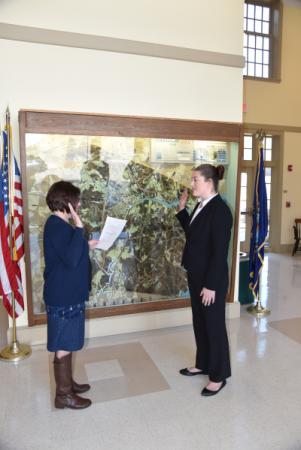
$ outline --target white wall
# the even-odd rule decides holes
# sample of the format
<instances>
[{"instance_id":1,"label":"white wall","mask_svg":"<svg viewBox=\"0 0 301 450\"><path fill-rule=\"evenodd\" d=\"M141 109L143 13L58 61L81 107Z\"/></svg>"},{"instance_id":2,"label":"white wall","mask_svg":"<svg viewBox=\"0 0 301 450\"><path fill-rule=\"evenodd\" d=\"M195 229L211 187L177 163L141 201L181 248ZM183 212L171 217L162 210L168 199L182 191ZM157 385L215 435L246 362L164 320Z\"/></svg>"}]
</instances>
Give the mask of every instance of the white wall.
<instances>
[{"instance_id":1,"label":"white wall","mask_svg":"<svg viewBox=\"0 0 301 450\"><path fill-rule=\"evenodd\" d=\"M19 109L37 109L103 113L233 122L242 122L242 69L229 67L91 50L22 42L0 39L0 52L3 62L0 74L0 111L4 120L6 105L10 106L15 153L18 158L18 126L17 118ZM64 0L41 1L35 0L2 0L0 4L0 22L138 40L242 55L242 30L243 2L239 0L229 0L225 2L208 3L202 0L181 2L167 0L163 2L153 1L129 1L113 0L109 2L90 0L83 2ZM18 325L27 325L26 313L18 321Z\"/></svg>"},{"instance_id":2,"label":"white wall","mask_svg":"<svg viewBox=\"0 0 301 450\"><path fill-rule=\"evenodd\" d=\"M87 0L83 2L78 0L0 0L0 22L59 30L136 40L148 42L166 44L233 54L242 54L243 1L239 0L216 1L208 2L204 0L166 0L162 1L150 0Z\"/></svg>"}]
</instances>

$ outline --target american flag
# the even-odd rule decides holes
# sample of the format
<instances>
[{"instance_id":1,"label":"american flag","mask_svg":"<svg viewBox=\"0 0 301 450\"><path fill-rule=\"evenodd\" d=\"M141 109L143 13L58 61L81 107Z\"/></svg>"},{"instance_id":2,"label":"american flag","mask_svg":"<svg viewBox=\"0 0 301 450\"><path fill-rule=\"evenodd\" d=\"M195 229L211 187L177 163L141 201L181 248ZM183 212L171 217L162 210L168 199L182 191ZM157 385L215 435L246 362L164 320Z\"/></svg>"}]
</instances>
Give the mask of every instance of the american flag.
<instances>
[{"instance_id":1,"label":"american flag","mask_svg":"<svg viewBox=\"0 0 301 450\"><path fill-rule=\"evenodd\" d=\"M3 141L3 156L0 168L0 294L3 298L3 303L10 315L13 316L12 303L12 294L14 295L15 301L15 317L21 315L24 310L23 292L21 274L19 263L24 253L23 238L23 217L20 170L14 157L14 163L13 184L14 188L13 197L13 209L11 221L9 219L10 210L9 209L9 203L12 196L10 196L9 175L9 146L8 141L9 137L7 131L3 131L2 135Z\"/></svg>"}]
</instances>

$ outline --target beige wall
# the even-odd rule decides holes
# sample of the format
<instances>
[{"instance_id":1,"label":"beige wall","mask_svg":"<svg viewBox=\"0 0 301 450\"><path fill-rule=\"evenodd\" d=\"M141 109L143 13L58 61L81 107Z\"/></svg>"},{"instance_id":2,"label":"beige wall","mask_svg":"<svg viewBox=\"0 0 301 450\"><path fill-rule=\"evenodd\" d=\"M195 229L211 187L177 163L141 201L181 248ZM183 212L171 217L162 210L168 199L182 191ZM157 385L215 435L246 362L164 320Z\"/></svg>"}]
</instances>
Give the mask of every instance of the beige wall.
<instances>
[{"instance_id":1,"label":"beige wall","mask_svg":"<svg viewBox=\"0 0 301 450\"><path fill-rule=\"evenodd\" d=\"M300 87L301 73L301 8L291 7L285 5L283 9L283 21L281 71L281 79L280 83L244 80L244 101L247 106L247 111L244 115L244 123L262 125L269 132L269 124L275 133L284 133L283 141L283 167L281 168L283 177L282 196L279 200L278 206L281 210L281 221L273 225L282 227L279 234L281 245L293 244L293 237L292 228L295 217L301 217L301 192L299 187L301 175L301 91ZM294 172L288 172L287 164L294 164ZM291 208L284 207L286 200L291 202ZM288 127L298 127L292 130Z\"/></svg>"},{"instance_id":2,"label":"beige wall","mask_svg":"<svg viewBox=\"0 0 301 450\"><path fill-rule=\"evenodd\" d=\"M282 205L281 228L281 244L293 244L293 233L292 226L296 217L301 218L301 181L300 183L301 175L301 133L285 133L284 140L284 146L285 148L283 166L283 184ZM289 172L286 167L290 164L293 164L293 171ZM286 201L291 201L291 207L286 209L285 205Z\"/></svg>"},{"instance_id":3,"label":"beige wall","mask_svg":"<svg viewBox=\"0 0 301 450\"><path fill-rule=\"evenodd\" d=\"M249 123L266 124L288 126L301 126L301 92L300 87L301 65L301 8L285 7L283 9L282 57L281 58L281 83L273 82L246 80L244 82L244 100L247 106L247 111L244 115L244 122Z\"/></svg>"},{"instance_id":4,"label":"beige wall","mask_svg":"<svg viewBox=\"0 0 301 450\"><path fill-rule=\"evenodd\" d=\"M13 130L14 149L18 158L18 125L17 116L19 109L36 109L89 112L234 122L242 122L242 68L230 67L129 54L26 42L16 40L0 39L0 54L5 56L5 65L0 72L0 112L4 113L6 106L10 107ZM242 56L243 0L229 0L225 3L210 2L203 0L189 0L185 2L137 0L125 1L121 0L76 2L69 0L29 0L25 2L18 0L1 0L0 5L0 22L4 23L103 36L187 47L199 50L220 52ZM25 313L18 321L19 325L27 325L27 318ZM134 315L131 320L135 330Z\"/></svg>"}]
</instances>

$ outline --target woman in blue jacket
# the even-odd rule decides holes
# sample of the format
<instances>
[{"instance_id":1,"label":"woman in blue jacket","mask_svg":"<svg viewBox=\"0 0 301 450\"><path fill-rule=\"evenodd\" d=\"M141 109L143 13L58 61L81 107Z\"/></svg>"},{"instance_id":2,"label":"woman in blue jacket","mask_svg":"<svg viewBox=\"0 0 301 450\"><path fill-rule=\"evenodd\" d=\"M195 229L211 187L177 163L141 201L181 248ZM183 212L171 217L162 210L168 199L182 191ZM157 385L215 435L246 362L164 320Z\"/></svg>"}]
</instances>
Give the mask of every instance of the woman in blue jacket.
<instances>
[{"instance_id":1,"label":"woman in blue jacket","mask_svg":"<svg viewBox=\"0 0 301 450\"><path fill-rule=\"evenodd\" d=\"M52 213L45 223L44 232L44 256L45 260L44 281L44 298L47 314L47 350L55 353L54 362L54 371L56 386L55 408L83 409L91 405L91 401L76 395L90 390L89 384L77 384L72 377L72 352L79 350L83 347L84 341L85 315L85 302L88 298L90 287L90 272L89 249L95 247L97 241L87 241L84 236L83 225L77 213L80 203L80 190L69 182L60 181L53 184L49 189L46 199L47 204ZM73 221L73 225L69 223L71 218Z\"/></svg>"}]
</instances>

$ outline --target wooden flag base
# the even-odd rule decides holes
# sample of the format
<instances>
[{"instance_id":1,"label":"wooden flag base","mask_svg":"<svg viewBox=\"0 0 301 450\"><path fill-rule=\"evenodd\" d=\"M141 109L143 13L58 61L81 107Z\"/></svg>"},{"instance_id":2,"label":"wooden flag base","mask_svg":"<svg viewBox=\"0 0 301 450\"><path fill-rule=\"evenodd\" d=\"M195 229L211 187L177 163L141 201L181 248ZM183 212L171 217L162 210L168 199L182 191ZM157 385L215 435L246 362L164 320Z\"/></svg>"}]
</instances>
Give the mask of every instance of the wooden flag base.
<instances>
[{"instance_id":1,"label":"wooden flag base","mask_svg":"<svg viewBox=\"0 0 301 450\"><path fill-rule=\"evenodd\" d=\"M25 344L19 344L19 341L15 341L10 345L1 350L0 355L0 359L1 361L14 362L18 362L30 356L32 352L32 351L30 346Z\"/></svg>"}]
</instances>

